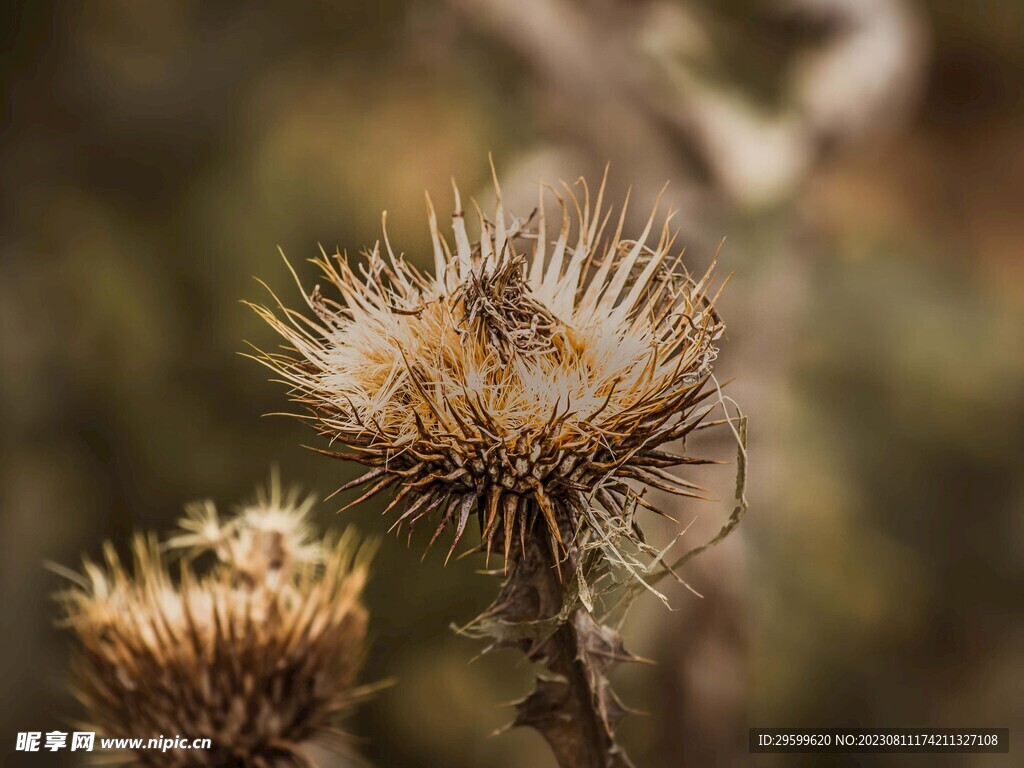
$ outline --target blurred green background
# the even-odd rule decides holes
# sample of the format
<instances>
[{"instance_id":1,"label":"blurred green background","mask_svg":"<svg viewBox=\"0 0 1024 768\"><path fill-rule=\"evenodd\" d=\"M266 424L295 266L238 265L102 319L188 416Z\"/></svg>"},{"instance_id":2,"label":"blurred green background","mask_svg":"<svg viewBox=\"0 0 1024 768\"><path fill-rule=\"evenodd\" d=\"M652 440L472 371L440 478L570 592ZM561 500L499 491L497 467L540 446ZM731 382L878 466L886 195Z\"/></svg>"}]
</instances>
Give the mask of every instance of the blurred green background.
<instances>
[{"instance_id":1,"label":"blurred green background","mask_svg":"<svg viewBox=\"0 0 1024 768\"><path fill-rule=\"evenodd\" d=\"M42 562L72 563L138 528L168 529L189 499L211 497L227 508L279 466L284 477L326 494L353 472L299 447L314 438L295 420L259 415L282 410L285 394L239 351L276 342L239 299L266 299L256 275L295 300L277 245L299 264L323 247L357 250L376 241L385 207L392 241L416 261L429 256L422 193L446 201L449 176L485 199L490 151L517 211L530 211L538 179L596 177L610 161L613 198L633 184L637 217L667 179L691 265L702 267L724 237L721 264L736 276L720 306L729 327L719 367L751 418L750 514L740 533L686 570L703 599L674 589L672 613L650 598L637 605L624 632L631 649L658 664L621 671L617 681L625 701L649 714L627 720L622 737L638 766L1011 765L1015 757L747 756L747 726L1011 726L1017 753L1024 735L1024 526L1024 5L1014 0L903 2L899 0L488 0L328 2L138 0L133 2L4 3L0 153L0 619L0 730L6 765L73 765L71 753L14 754L16 731L63 729L79 713L67 690L67 646L48 596L60 584ZM368 596L374 637L365 677L399 679L350 722L366 754L378 766L553 766L538 736L524 730L486 738L512 716L502 705L528 692L531 671L503 653L468 663L479 648L448 630L485 607L497 586L468 559L444 567L437 552L418 563L424 540L391 539L383 547ZM732 479L728 467L707 478L724 502L679 509L694 544L714 531L728 513ZM380 503L336 518L326 503L321 522L384 532ZM674 527L650 519L651 538L667 542ZM727 441L708 439L706 451L729 458Z\"/></svg>"}]
</instances>

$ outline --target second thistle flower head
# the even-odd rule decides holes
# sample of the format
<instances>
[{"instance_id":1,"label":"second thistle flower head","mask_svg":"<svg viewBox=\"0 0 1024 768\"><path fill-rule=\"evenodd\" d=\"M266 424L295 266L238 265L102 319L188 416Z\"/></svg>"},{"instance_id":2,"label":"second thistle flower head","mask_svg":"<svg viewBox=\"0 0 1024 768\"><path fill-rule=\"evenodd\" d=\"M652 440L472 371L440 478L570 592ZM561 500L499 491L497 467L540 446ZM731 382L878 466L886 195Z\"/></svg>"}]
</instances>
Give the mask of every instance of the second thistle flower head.
<instances>
[{"instance_id":1,"label":"second thistle flower head","mask_svg":"<svg viewBox=\"0 0 1024 768\"><path fill-rule=\"evenodd\" d=\"M617 216L603 207L604 182L593 203L585 181L578 196L565 184L563 193L542 187L540 207L526 220L507 215L496 179L497 206L491 219L478 210L479 238L471 242L458 189L452 221L453 242L444 239L428 197L434 271L426 275L394 253L387 237L355 265L342 255L317 260L330 291L303 292L310 315L283 308L257 310L287 341L292 351L260 358L293 387L292 396L334 448L327 455L353 460L371 468L350 486L367 484L363 498L397 485L391 508L403 506L395 525L438 515L434 540L448 526L454 530L453 550L472 515L478 516L484 547L501 542L507 560L512 541L544 537L556 552L578 538L632 529L631 512L642 500L632 481L689 496L696 487L666 472L666 468L698 461L663 450L663 445L688 435L708 412L700 407L724 327L713 307L711 270L696 278L682 266L669 225L670 215L656 228L657 209L635 239L624 233L625 204ZM562 219L553 226L543 214L543 194L553 194L562 208Z\"/></svg>"},{"instance_id":2,"label":"second thistle flower head","mask_svg":"<svg viewBox=\"0 0 1024 768\"><path fill-rule=\"evenodd\" d=\"M373 546L359 543L351 531L327 541L314 537L307 520L312 502L281 491L275 480L268 491L233 517L222 520L211 503L195 505L181 522L181 531L161 545L152 537L136 537L134 568L126 568L109 545L104 566L86 561L84 575L71 575L75 585L59 594L77 649L76 687L93 729L109 736L143 740L174 735L211 739L210 749L141 750L123 755L125 762L157 768L204 768L208 767L271 768L313 765L309 749L347 749L336 724L367 692L355 683L363 658L368 616L361 599ZM169 549L185 555L179 578L174 579L164 551Z\"/></svg>"}]
</instances>

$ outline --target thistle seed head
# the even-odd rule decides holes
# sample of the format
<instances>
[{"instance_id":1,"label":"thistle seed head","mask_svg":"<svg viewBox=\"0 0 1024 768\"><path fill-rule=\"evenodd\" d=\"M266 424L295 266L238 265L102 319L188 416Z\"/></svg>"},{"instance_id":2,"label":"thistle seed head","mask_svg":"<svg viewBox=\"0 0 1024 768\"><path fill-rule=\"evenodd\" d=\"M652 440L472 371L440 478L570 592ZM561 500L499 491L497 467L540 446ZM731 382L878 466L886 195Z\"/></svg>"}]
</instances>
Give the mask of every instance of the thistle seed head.
<instances>
[{"instance_id":1,"label":"thistle seed head","mask_svg":"<svg viewBox=\"0 0 1024 768\"><path fill-rule=\"evenodd\" d=\"M258 358L291 386L291 397L333 448L320 452L366 465L370 470L344 488L367 485L360 501L394 485L398 490L388 509L401 508L395 526L438 515L432 543L447 526L455 531L449 556L474 514L480 519L481 542L488 552L499 541L507 559L512 542L545 537L556 553L579 538L635 531L631 518L646 485L687 496L698 495L699 488L666 472L667 467L702 461L661 449L698 428L711 408L701 405L724 328L714 308L713 265L699 278L683 268L670 227L671 212L656 229L657 206L637 239L624 236L625 204L617 216L603 207L605 181L593 202L586 181L579 180L580 195L563 183L561 191L542 186L539 208L525 220L506 214L496 178L497 201L493 219L478 211L479 239L471 243L458 188L454 191L453 244L441 234L428 196L434 275L424 274L394 252L387 237L355 263L341 254L316 260L329 289L303 292L309 312L255 307L289 344L285 353L260 353ZM543 214L545 194L556 196L562 220L553 228Z\"/></svg>"},{"instance_id":2,"label":"thistle seed head","mask_svg":"<svg viewBox=\"0 0 1024 768\"><path fill-rule=\"evenodd\" d=\"M366 693L355 686L361 664L368 615L360 600L373 545L359 543L352 531L328 540L315 539L307 519L313 501L283 493L274 480L270 489L231 519L221 520L211 503L192 506L179 531L162 546L152 537L137 536L134 542L134 568L126 568L109 544L102 565L87 561L74 586L58 594L76 642L75 676L77 693L88 713L89 727L108 736L143 739L180 736L212 739L211 750L141 750L123 755L124 762L143 766L232 766L262 768L312 764L304 746L313 742L340 750L348 749L336 722ZM179 578L172 578L165 553L169 548L184 555ZM209 561L203 569L197 559Z\"/></svg>"}]
</instances>

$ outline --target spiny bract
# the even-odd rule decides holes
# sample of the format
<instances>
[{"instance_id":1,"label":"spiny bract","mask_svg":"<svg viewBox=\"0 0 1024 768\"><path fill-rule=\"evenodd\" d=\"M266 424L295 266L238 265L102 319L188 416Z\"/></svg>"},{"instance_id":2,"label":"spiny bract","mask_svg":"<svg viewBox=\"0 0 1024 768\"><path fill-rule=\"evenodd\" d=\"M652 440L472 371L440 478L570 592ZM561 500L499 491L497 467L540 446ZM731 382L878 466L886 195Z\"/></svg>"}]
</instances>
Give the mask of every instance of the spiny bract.
<instances>
[{"instance_id":1,"label":"spiny bract","mask_svg":"<svg viewBox=\"0 0 1024 768\"><path fill-rule=\"evenodd\" d=\"M75 674L78 696L87 708L90 728L113 738L211 738L211 749L140 750L123 753L124 762L161 768L231 766L250 768L312 765L305 744L346 750L345 739L335 724L366 692L354 687L362 659L368 616L360 601L373 545L360 545L351 531L327 541L314 538L306 518L313 502L282 493L275 481L269 491L233 518L223 522L210 502L191 506L179 533L161 546L153 537L135 537L133 570L129 572L108 544L104 566L86 561L83 575L72 575L74 586L58 594L77 643ZM178 581L173 580L162 551L171 548L185 556ZM197 570L196 557L213 559L208 569Z\"/></svg>"},{"instance_id":2,"label":"spiny bract","mask_svg":"<svg viewBox=\"0 0 1024 768\"><path fill-rule=\"evenodd\" d=\"M497 180L494 220L479 212L480 240L470 242L459 192L455 187L454 248L441 235L429 196L427 200L435 274L426 276L393 251L387 236L354 267L344 255L315 259L332 291L303 293L312 317L278 305L278 310L254 307L287 341L291 351L257 356L292 387L292 397L336 450L320 452L372 467L346 488L370 484L360 501L392 486L399 486L389 510L405 502L395 526L438 512L440 519L431 544L448 525L454 528L453 550L473 513L479 516L482 542L489 554L497 538L508 560L511 542L545 534L556 553L581 536L633 535L632 510L648 504L630 481L684 495L696 495L697 487L667 472L666 467L705 462L661 449L700 426L711 408L697 406L705 398L722 326L710 294L713 266L700 278L691 277L673 252L669 213L655 242L651 237L657 206L637 240L623 238L626 204L616 220L603 207L604 181L594 203L582 178L582 201L563 183L564 193L542 185L539 208L526 220L506 216ZM560 228L550 235L544 213L544 194L554 194L563 211Z\"/></svg>"}]
</instances>

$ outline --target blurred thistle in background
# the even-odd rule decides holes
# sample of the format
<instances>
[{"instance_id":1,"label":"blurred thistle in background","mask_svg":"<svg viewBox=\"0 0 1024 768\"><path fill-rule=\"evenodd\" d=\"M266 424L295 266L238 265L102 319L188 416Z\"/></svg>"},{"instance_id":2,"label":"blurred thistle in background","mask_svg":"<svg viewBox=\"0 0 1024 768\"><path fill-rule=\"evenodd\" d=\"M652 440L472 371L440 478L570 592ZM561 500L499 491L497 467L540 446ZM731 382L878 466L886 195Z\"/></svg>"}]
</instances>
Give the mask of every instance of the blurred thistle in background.
<instances>
[{"instance_id":1,"label":"blurred thistle in background","mask_svg":"<svg viewBox=\"0 0 1024 768\"><path fill-rule=\"evenodd\" d=\"M211 739L210 749L145 749L126 752L121 759L133 765L262 768L318 765L317 756L327 749L350 754L350 741L337 729L338 723L370 689L356 687L356 677L363 660L368 615L360 600L375 545L360 544L352 530L321 540L313 535L306 518L312 506L312 497L300 502L296 491L283 494L275 477L268 489L231 519L221 520L211 502L192 505L179 533L161 546L153 536L138 535L133 542L134 566L129 572L110 545L102 566L86 560L83 575L63 571L74 584L58 594L76 642L75 689L88 714L87 726L103 736L144 740L167 738ZM176 573L165 563L167 548L186 558ZM211 556L215 562L198 570L193 561ZM323 764L338 765L338 756Z\"/></svg>"},{"instance_id":2,"label":"blurred thistle in background","mask_svg":"<svg viewBox=\"0 0 1024 768\"><path fill-rule=\"evenodd\" d=\"M616 689L654 714L627 720L619 731L633 760L643 766L743 764L747 724L1005 724L1018 744L1024 717L1016 682L1024 669L1022 475L1024 304L1024 6L1014 0L691 0L473 0L287 4L274 0L209 4L146 0L70 7L47 2L5 4L0 151L0 442L3 734L57 726L55 713L71 713L65 651L46 596L58 585L41 561L66 562L110 538L125 553L134 529L167 529L188 497L236 498L273 461L308 487L334 488L338 469L300 449L304 429L288 420L253 418L279 409L279 391L237 353L241 337L265 347L273 339L236 300L253 295L252 275L285 277L275 245L298 258L341 243L374 243L385 207L397 251L423 241L422 189L443 190L454 173L468 190L486 188L486 152L503 168L509 208L529 211L534 201L511 198L540 179L593 177L612 161L611 197L634 185L634 211L667 180L688 263L707 263L723 237L722 270L737 273L719 307L730 324L720 378L740 373L732 392L757 419L751 434L750 515L740 532L682 574L705 599L674 591L670 618L655 599L636 604L625 640L658 665L617 671ZM367 680L395 675L402 683L361 707L352 726L380 766L546 766L545 745L527 731L484 739L509 718L494 705L524 695L531 675L497 655L470 665L447 625L486 606L490 584L465 578L471 564L428 559L413 582L405 577L406 551L384 547L366 593L376 636L367 661ZM316 522L384 532L383 504L334 519L324 507ZM729 510L708 504L686 534L695 541L716 529ZM816 757L757 757L757 765L815 765ZM72 764L65 752L32 756L33 766ZM681 527L650 525L652 543L671 541ZM974 765L972 758L950 756L934 765ZM431 254L409 251L408 260L426 268ZM695 507L674 512L687 525Z\"/></svg>"}]
</instances>

